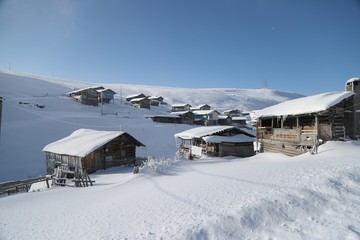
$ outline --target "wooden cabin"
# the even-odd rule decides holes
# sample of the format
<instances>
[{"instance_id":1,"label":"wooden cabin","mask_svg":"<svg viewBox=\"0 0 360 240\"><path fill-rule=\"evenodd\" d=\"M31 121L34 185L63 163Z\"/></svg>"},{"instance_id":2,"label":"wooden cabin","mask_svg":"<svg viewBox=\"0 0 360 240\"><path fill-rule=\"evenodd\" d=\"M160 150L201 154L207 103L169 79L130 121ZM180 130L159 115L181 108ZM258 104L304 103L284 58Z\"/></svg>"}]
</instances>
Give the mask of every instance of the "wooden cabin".
<instances>
[{"instance_id":1,"label":"wooden cabin","mask_svg":"<svg viewBox=\"0 0 360 240\"><path fill-rule=\"evenodd\" d=\"M159 106L160 104L164 104L163 99L164 101L164 98L160 96L150 96L149 98L151 102L149 103L153 106Z\"/></svg>"},{"instance_id":2,"label":"wooden cabin","mask_svg":"<svg viewBox=\"0 0 360 240\"><path fill-rule=\"evenodd\" d=\"M232 118L230 116L224 115L219 115L218 118L218 125L225 125L230 126L232 122Z\"/></svg>"},{"instance_id":3,"label":"wooden cabin","mask_svg":"<svg viewBox=\"0 0 360 240\"><path fill-rule=\"evenodd\" d=\"M136 98L131 100L130 102L133 107L139 108L143 108L150 109L150 103L151 101L146 97L142 97L144 98Z\"/></svg>"},{"instance_id":4,"label":"wooden cabin","mask_svg":"<svg viewBox=\"0 0 360 240\"><path fill-rule=\"evenodd\" d=\"M257 124L257 141L262 145L262 151L277 152L283 153L290 156L294 156L308 151L312 151L317 148L319 142L333 140L343 140L350 135L346 129L347 124L346 119L346 111L351 104L349 104L354 98L354 92L346 91L344 92L336 92L326 93L290 100L264 109L256 112Z\"/></svg>"},{"instance_id":5,"label":"wooden cabin","mask_svg":"<svg viewBox=\"0 0 360 240\"><path fill-rule=\"evenodd\" d=\"M218 123L218 117L220 114L218 111L214 110L198 110L193 112L195 115L195 121L194 123L198 125L203 125L208 126L217 125Z\"/></svg>"},{"instance_id":6,"label":"wooden cabin","mask_svg":"<svg viewBox=\"0 0 360 240\"><path fill-rule=\"evenodd\" d=\"M114 166L133 164L136 158L136 147L146 146L127 133L119 131L99 131L88 129L80 129L75 131L69 136L49 144L42 150L45 154L47 171L47 174L52 174L55 167L61 164L67 164L71 171L76 169L74 168L85 169L88 173L92 173L100 169L105 169Z\"/></svg>"},{"instance_id":7,"label":"wooden cabin","mask_svg":"<svg viewBox=\"0 0 360 240\"><path fill-rule=\"evenodd\" d=\"M114 104L114 95L117 93L110 89L100 89L98 90L97 90L99 94L99 100L98 98L99 103L108 103L113 102Z\"/></svg>"},{"instance_id":8,"label":"wooden cabin","mask_svg":"<svg viewBox=\"0 0 360 240\"><path fill-rule=\"evenodd\" d=\"M232 116L230 117L237 116L241 116L241 111L237 109L229 109L231 110L227 110L223 112L223 115Z\"/></svg>"},{"instance_id":9,"label":"wooden cabin","mask_svg":"<svg viewBox=\"0 0 360 240\"><path fill-rule=\"evenodd\" d=\"M144 98L147 96L142 93L137 93L139 94L135 94L126 96L126 101L130 102L131 100L139 98Z\"/></svg>"},{"instance_id":10,"label":"wooden cabin","mask_svg":"<svg viewBox=\"0 0 360 240\"><path fill-rule=\"evenodd\" d=\"M187 111L183 112L175 112L165 115L157 115L150 117L154 122L168 123L185 124L193 124L195 119L195 114L190 111Z\"/></svg>"},{"instance_id":11,"label":"wooden cabin","mask_svg":"<svg viewBox=\"0 0 360 240\"><path fill-rule=\"evenodd\" d=\"M222 157L226 156L247 157L255 155L254 146L255 137L253 133L233 126L208 126L206 127L201 127L195 128L179 133L175 134L177 145L179 149L179 153L189 159L199 158L203 156L209 156Z\"/></svg>"},{"instance_id":12,"label":"wooden cabin","mask_svg":"<svg viewBox=\"0 0 360 240\"><path fill-rule=\"evenodd\" d=\"M244 116L233 116L231 119L231 125L234 126L240 127L243 128L247 127L247 122L248 118Z\"/></svg>"},{"instance_id":13,"label":"wooden cabin","mask_svg":"<svg viewBox=\"0 0 360 240\"><path fill-rule=\"evenodd\" d=\"M179 112L190 111L191 105L189 104L173 104L171 107L171 112Z\"/></svg>"},{"instance_id":14,"label":"wooden cabin","mask_svg":"<svg viewBox=\"0 0 360 240\"><path fill-rule=\"evenodd\" d=\"M69 95L69 96L83 104L87 105L98 106L99 92L96 90L90 87L88 88L86 88L70 92Z\"/></svg>"}]
</instances>

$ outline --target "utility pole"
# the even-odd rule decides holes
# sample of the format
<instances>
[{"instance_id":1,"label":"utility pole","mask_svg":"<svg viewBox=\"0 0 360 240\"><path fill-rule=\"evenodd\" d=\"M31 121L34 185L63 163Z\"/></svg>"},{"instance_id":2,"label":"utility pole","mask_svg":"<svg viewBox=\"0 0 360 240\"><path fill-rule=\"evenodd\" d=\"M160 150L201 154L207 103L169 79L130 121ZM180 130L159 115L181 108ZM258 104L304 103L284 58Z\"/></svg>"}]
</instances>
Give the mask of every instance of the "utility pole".
<instances>
[{"instance_id":1,"label":"utility pole","mask_svg":"<svg viewBox=\"0 0 360 240\"><path fill-rule=\"evenodd\" d=\"M2 118L2 109L3 99L0 95L0 143L1 141L1 124L2 120L1 122Z\"/></svg>"},{"instance_id":2,"label":"utility pole","mask_svg":"<svg viewBox=\"0 0 360 240\"><path fill-rule=\"evenodd\" d=\"M103 115L103 90L101 90L101 115Z\"/></svg>"}]
</instances>

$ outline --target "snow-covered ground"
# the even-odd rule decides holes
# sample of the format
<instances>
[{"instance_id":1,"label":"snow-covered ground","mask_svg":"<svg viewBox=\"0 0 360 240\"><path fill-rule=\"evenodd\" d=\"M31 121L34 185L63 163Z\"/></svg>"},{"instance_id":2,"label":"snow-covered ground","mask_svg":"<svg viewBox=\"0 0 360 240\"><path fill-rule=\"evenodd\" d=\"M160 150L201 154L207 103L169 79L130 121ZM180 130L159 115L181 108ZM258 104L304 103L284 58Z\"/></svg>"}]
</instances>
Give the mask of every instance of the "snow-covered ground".
<instances>
[{"instance_id":1,"label":"snow-covered ground","mask_svg":"<svg viewBox=\"0 0 360 240\"><path fill-rule=\"evenodd\" d=\"M80 128L115 131L119 130L127 132L146 145L146 148L138 148L137 156L144 157L150 156L159 157L173 157L177 151L175 141L174 134L194 127L195 126L153 123L147 116L158 114L166 114L171 106L154 107L150 110L144 109L135 109L125 102L125 96L142 92L148 95L162 95L169 104L175 99L179 102L189 103L194 106L201 104L208 104L219 111L231 109L251 110L256 109L301 96L297 94L282 92L266 89L249 90L243 89L188 89L129 85L123 84L113 85L84 83L18 73L12 73L0 71L0 96L4 97L0 143L0 182L40 176L45 174L45 158L41 150L49 143L63 138ZM101 85L109 87L118 93L115 97L115 104L105 104L102 111L108 115L101 115L101 108L83 105L69 98L66 93L76 89L94 86ZM35 105L45 105L45 108L39 108Z\"/></svg>"},{"instance_id":2,"label":"snow-covered ground","mask_svg":"<svg viewBox=\"0 0 360 240\"><path fill-rule=\"evenodd\" d=\"M172 159L171 165L165 160L156 174L148 167L141 169L139 174L134 175L129 167L112 168L92 174L91 178L96 181L94 186L85 188L65 187L54 187L45 191L18 194L0 198L0 239L197 239L360 239L360 142L329 142L321 146L317 155L306 154L293 158L278 154L261 154L248 158L206 158L196 161L174 159L176 149L174 134L193 127L186 125L160 124L153 123L144 116L167 111L161 107L148 110L134 109L117 99L113 105L106 105L105 111L115 112L119 114L101 116L99 107L83 106L62 95L74 88L89 86L84 83L69 82L51 79L40 80L0 72L0 96L5 96L0 147L0 181L44 174L45 160L41 150L46 144L64 137L79 128L89 128L103 130L122 130L128 132L146 145L146 149L138 149L138 156L153 156L158 159ZM166 88L159 88L159 93L154 89L153 95L161 95L167 99L176 96L193 104L198 98L213 106L222 103L225 108L245 108L241 101L228 100L227 89L210 91L221 92L216 97L208 96L205 90L198 91L198 95L187 94L191 90L169 89L170 94L166 96ZM256 94L264 96L267 92L270 99L284 100L273 90L245 90L251 92L243 98L260 99ZM123 85L111 87L116 91L115 87L121 88L124 96L132 93L150 91L151 87L137 88ZM33 104L45 104L45 108L39 109ZM23 101L30 104L18 104ZM261 103L256 108L261 109Z\"/></svg>"}]
</instances>

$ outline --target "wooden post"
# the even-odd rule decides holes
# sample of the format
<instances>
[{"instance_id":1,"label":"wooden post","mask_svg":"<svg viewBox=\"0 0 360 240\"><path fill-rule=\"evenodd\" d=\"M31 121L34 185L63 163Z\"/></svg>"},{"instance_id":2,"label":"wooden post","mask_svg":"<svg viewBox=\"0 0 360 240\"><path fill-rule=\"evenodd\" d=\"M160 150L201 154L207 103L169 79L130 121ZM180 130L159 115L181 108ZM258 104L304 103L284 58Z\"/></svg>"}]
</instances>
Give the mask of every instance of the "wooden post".
<instances>
[{"instance_id":1,"label":"wooden post","mask_svg":"<svg viewBox=\"0 0 360 240\"><path fill-rule=\"evenodd\" d=\"M50 188L49 184L49 180L50 179L46 178L46 183L48 190Z\"/></svg>"},{"instance_id":2,"label":"wooden post","mask_svg":"<svg viewBox=\"0 0 360 240\"><path fill-rule=\"evenodd\" d=\"M2 113L2 109L3 99L4 98L0 97L0 141L1 139L1 127Z\"/></svg>"}]
</instances>

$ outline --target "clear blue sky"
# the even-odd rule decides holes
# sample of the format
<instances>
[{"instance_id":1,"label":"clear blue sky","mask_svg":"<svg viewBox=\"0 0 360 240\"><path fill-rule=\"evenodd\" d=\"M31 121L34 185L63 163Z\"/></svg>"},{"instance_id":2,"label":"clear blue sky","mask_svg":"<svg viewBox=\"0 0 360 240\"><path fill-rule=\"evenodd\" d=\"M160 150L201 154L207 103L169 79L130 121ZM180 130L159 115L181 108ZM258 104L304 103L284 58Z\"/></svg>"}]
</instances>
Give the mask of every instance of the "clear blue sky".
<instances>
[{"instance_id":1,"label":"clear blue sky","mask_svg":"<svg viewBox=\"0 0 360 240\"><path fill-rule=\"evenodd\" d=\"M0 0L0 69L31 73L89 82L140 84L195 88L209 87L214 88L261 88L265 85L272 89L289 91L310 95L323 92L343 90L345 81L352 77L360 77L360 1L354 0L178 0L21 0Z\"/></svg>"}]
</instances>

